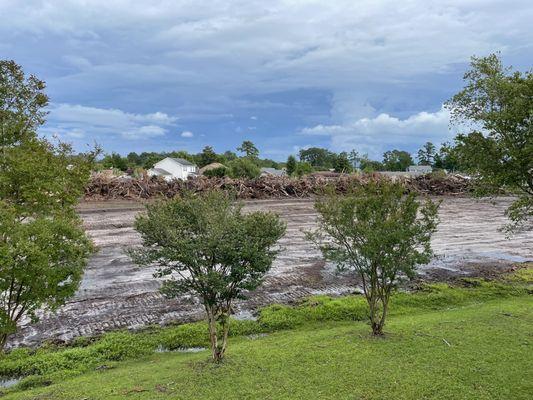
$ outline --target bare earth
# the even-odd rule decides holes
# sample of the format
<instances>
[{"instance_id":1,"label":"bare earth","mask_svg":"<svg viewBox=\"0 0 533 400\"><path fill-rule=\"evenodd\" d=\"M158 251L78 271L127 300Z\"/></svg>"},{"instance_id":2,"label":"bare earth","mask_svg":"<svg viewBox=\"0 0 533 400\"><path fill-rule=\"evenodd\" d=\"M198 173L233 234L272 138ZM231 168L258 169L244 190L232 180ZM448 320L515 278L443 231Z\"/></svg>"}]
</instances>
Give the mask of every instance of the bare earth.
<instances>
[{"instance_id":1,"label":"bare earth","mask_svg":"<svg viewBox=\"0 0 533 400\"><path fill-rule=\"evenodd\" d=\"M133 265L123 249L141 243L133 227L134 218L144 207L139 203L124 201L81 203L79 210L86 228L100 250L91 259L79 291L73 299L56 313L43 315L39 324L26 324L10 342L11 346L24 343L34 345L46 339L69 340L80 335L90 335L121 328L138 328L151 324L163 324L175 321L190 321L202 318L202 309L195 299L187 296L177 300L167 300L158 293L160 282L152 276L154 269L141 269ZM441 223L432 243L437 257L431 264L420 269L420 280L451 280L464 276L493 276L509 269L513 263L533 261L533 233L524 233L509 240L497 229L506 222L503 212L512 199L502 198L495 201L453 197L444 199L440 209ZM269 210L279 213L287 222L287 233L281 241L282 251L261 288L236 307L237 317L249 318L257 307L273 303L289 303L313 294L339 295L354 292L358 282L350 276L337 274L334 267L325 263L316 249L305 240L303 230L313 229L317 220L311 199L250 201L246 202L246 210Z\"/></svg>"}]
</instances>

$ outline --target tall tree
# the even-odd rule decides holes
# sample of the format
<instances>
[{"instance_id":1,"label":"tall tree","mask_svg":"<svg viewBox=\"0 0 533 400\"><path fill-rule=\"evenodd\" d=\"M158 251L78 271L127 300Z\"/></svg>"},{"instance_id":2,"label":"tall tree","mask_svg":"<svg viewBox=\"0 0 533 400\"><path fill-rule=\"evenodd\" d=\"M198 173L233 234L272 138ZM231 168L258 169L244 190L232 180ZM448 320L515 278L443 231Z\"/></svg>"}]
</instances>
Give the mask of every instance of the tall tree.
<instances>
[{"instance_id":1,"label":"tall tree","mask_svg":"<svg viewBox=\"0 0 533 400\"><path fill-rule=\"evenodd\" d=\"M243 141L243 142L240 147L237 148L238 151L243 152L245 156L249 158L254 159L258 158L259 154L259 151L255 145L250 141Z\"/></svg>"},{"instance_id":2,"label":"tall tree","mask_svg":"<svg viewBox=\"0 0 533 400\"><path fill-rule=\"evenodd\" d=\"M464 75L465 87L447 102L447 106L451 111L453 122L462 126L466 123L473 125L470 132L458 135L456 139L458 156L461 163L468 171L472 172L478 185L476 194L484 195L499 192L502 188L515 192L519 197L506 212L512 223L507 227L511 230L519 227L531 229L533 224L533 71L521 72L504 67L498 55L493 54L482 58L473 57L468 71Z\"/></svg>"},{"instance_id":3,"label":"tall tree","mask_svg":"<svg viewBox=\"0 0 533 400\"><path fill-rule=\"evenodd\" d=\"M434 144L430 142L426 142L421 149L419 149L417 154L418 158L418 161L419 165L423 165L432 166L434 163L434 161L436 149Z\"/></svg>"},{"instance_id":4,"label":"tall tree","mask_svg":"<svg viewBox=\"0 0 533 400\"><path fill-rule=\"evenodd\" d=\"M408 152L405 151L395 150L384 152L383 159L383 166L385 170L390 171L405 171L409 166L414 164L413 160L411 156Z\"/></svg>"},{"instance_id":5,"label":"tall tree","mask_svg":"<svg viewBox=\"0 0 533 400\"><path fill-rule=\"evenodd\" d=\"M192 293L198 296L204 307L208 322L212 357L215 362L221 361L225 354L230 323L230 315L233 302L244 295L244 292L254 290L261 282L264 275L270 268L277 252L273 247L285 232L285 225L276 214L261 212L243 213L240 205L232 202L224 193L212 192L199 197L191 194L166 202L147 206L147 215L139 215L134 225L141 235L144 247L131 251L135 261L141 265L159 265L158 277L169 277L164 283L162 290L168 297L175 297L185 293Z\"/></svg>"},{"instance_id":6,"label":"tall tree","mask_svg":"<svg viewBox=\"0 0 533 400\"><path fill-rule=\"evenodd\" d=\"M319 198L315 204L319 217L319 230L308 235L318 246L326 259L335 263L340 270L350 270L355 272L360 279L369 308L369 318L373 335L382 335L387 314L390 296L401 275L414 276L417 265L429 262L432 254L430 243L431 236L437 225L437 205L429 200L424 204L420 204L413 193L405 195L402 184L382 180L353 188L345 197L332 193L323 198Z\"/></svg>"},{"instance_id":7,"label":"tall tree","mask_svg":"<svg viewBox=\"0 0 533 400\"><path fill-rule=\"evenodd\" d=\"M198 156L198 163L200 167L213 163L218 161L218 157L213 148L213 147L209 146L205 146L202 151Z\"/></svg>"},{"instance_id":8,"label":"tall tree","mask_svg":"<svg viewBox=\"0 0 533 400\"><path fill-rule=\"evenodd\" d=\"M334 164L334 168L335 172L342 173L348 173L352 172L352 166L349 160L348 161L348 156L346 152L340 152L342 153L338 154L335 160Z\"/></svg>"},{"instance_id":9,"label":"tall tree","mask_svg":"<svg viewBox=\"0 0 533 400\"><path fill-rule=\"evenodd\" d=\"M312 148L304 149L300 150L299 155L300 161L309 163L311 166L319 168L333 168L336 157L336 155L328 150L323 148L311 147Z\"/></svg>"},{"instance_id":10,"label":"tall tree","mask_svg":"<svg viewBox=\"0 0 533 400\"><path fill-rule=\"evenodd\" d=\"M10 334L14 333L20 320L25 317L36 320L36 312L40 307L54 309L62 304L78 287L91 248L73 208L82 194L97 152L74 156L70 146L63 144L55 145L37 136L36 129L44 123L46 114L43 108L48 104L48 98L44 92L45 84L34 76L26 78L21 67L12 61L0 61L0 351L2 350Z\"/></svg>"}]
</instances>

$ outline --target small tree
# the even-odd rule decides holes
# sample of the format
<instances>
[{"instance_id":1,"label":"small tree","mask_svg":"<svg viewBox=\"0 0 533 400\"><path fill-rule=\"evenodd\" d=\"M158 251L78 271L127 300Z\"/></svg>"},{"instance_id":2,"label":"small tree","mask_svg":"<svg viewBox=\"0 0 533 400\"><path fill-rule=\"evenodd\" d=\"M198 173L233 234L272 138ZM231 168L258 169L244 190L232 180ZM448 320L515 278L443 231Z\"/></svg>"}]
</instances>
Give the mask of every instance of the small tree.
<instances>
[{"instance_id":1,"label":"small tree","mask_svg":"<svg viewBox=\"0 0 533 400\"><path fill-rule=\"evenodd\" d=\"M423 165L432 166L434 163L434 161L436 153L436 149L434 144L430 142L426 142L421 149L419 149L417 154L419 165Z\"/></svg>"},{"instance_id":2,"label":"small tree","mask_svg":"<svg viewBox=\"0 0 533 400\"><path fill-rule=\"evenodd\" d=\"M334 168L335 172L342 173L348 173L352 172L352 166L348 158L348 157L347 153L343 152L336 156L334 163Z\"/></svg>"},{"instance_id":3,"label":"small tree","mask_svg":"<svg viewBox=\"0 0 533 400\"><path fill-rule=\"evenodd\" d=\"M246 140L248 141L243 141L243 142L240 147L237 148L237 150L243 153L247 157L251 159L257 159L259 155L259 151L253 142Z\"/></svg>"},{"instance_id":4,"label":"small tree","mask_svg":"<svg viewBox=\"0 0 533 400\"><path fill-rule=\"evenodd\" d=\"M301 177L308 174L312 173L314 170L311 164L307 162L298 162L296 168L295 172L296 176Z\"/></svg>"},{"instance_id":5,"label":"small tree","mask_svg":"<svg viewBox=\"0 0 533 400\"><path fill-rule=\"evenodd\" d=\"M383 161L382 163L385 170L390 171L405 171L409 166L414 164L411 156L407 151L394 150L385 152L383 156Z\"/></svg>"},{"instance_id":6,"label":"small tree","mask_svg":"<svg viewBox=\"0 0 533 400\"><path fill-rule=\"evenodd\" d=\"M293 176L296 171L297 166L297 162L296 158L292 155L290 155L287 160L286 167L286 171L288 176Z\"/></svg>"},{"instance_id":7,"label":"small tree","mask_svg":"<svg viewBox=\"0 0 533 400\"><path fill-rule=\"evenodd\" d=\"M340 270L352 270L361 278L364 295L368 303L370 324L374 335L382 335L388 309L390 296L400 277L405 276L410 278L414 276L417 265L428 263L432 255L430 239L437 226L437 205L428 199L423 206L418 203L414 194L404 195L404 187L400 184L382 180L352 189L348 195L342 196L332 193L317 200L315 205L319 215L319 230L308 235L319 247L325 258L335 263Z\"/></svg>"},{"instance_id":8,"label":"small tree","mask_svg":"<svg viewBox=\"0 0 533 400\"><path fill-rule=\"evenodd\" d=\"M259 167L253 162L247 158L238 158L228 163L229 172L229 176L233 178L245 178L254 179L259 177L261 171Z\"/></svg>"},{"instance_id":9,"label":"small tree","mask_svg":"<svg viewBox=\"0 0 533 400\"><path fill-rule=\"evenodd\" d=\"M142 215L137 218L135 225L142 237L144 247L131 252L133 259L141 265L159 265L157 276L166 277L175 274L163 283L162 292L169 297L176 297L184 293L192 293L198 296L204 307L207 316L212 357L215 362L221 361L226 349L232 303L236 299L242 297L246 291L254 290L260 284L265 273L270 269L276 253L273 247L285 232L285 225L276 214L262 212L242 213L241 205L233 204L225 194L218 192L211 192L206 195L197 197L191 194L166 202L147 206L147 215Z\"/></svg>"}]
</instances>

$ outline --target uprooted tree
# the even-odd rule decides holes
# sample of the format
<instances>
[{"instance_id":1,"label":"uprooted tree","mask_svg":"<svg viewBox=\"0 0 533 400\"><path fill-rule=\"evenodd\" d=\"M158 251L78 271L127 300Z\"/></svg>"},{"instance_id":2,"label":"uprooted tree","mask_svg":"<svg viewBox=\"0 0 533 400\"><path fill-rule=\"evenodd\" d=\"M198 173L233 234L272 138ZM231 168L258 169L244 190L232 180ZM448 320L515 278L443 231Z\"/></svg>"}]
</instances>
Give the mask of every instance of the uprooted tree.
<instances>
[{"instance_id":1,"label":"uprooted tree","mask_svg":"<svg viewBox=\"0 0 533 400\"><path fill-rule=\"evenodd\" d=\"M428 263L432 255L430 239L437 226L437 205L430 200L421 205L413 193L404 195L404 188L399 184L383 180L352 188L350 193L344 196L333 193L327 194L318 199L315 204L319 217L319 229L307 235L317 244L326 259L335 263L339 270L350 270L355 272L361 280L363 291L369 306L369 317L373 335L382 335L388 309L390 297L400 278L404 277L413 278L417 265Z\"/></svg>"},{"instance_id":2,"label":"uprooted tree","mask_svg":"<svg viewBox=\"0 0 533 400\"><path fill-rule=\"evenodd\" d=\"M0 61L0 353L4 348L8 337L16 331L18 324L23 317L29 317L35 321L37 309L44 308L54 309L64 303L66 299L75 293L81 279L91 247L73 208L80 197L89 178L94 153L74 156L69 146L64 144L55 145L37 136L36 130L45 120L48 98L44 92L45 83L33 76L26 77L20 66L12 61Z\"/></svg>"},{"instance_id":3,"label":"uprooted tree","mask_svg":"<svg viewBox=\"0 0 533 400\"><path fill-rule=\"evenodd\" d=\"M164 283L161 290L167 297L175 297L187 293L195 294L203 304L207 316L212 357L215 362L221 361L226 351L232 305L235 300L244 296L245 292L256 289L271 266L277 251L274 246L285 232L285 225L276 214L265 212L242 213L242 205L233 202L227 195L221 192L211 192L201 195L185 194L181 197L147 206L147 215L141 215L136 219L135 228L140 232L144 246L130 251L133 260L140 265L155 265L159 267L156 276L169 278Z\"/></svg>"}]
</instances>

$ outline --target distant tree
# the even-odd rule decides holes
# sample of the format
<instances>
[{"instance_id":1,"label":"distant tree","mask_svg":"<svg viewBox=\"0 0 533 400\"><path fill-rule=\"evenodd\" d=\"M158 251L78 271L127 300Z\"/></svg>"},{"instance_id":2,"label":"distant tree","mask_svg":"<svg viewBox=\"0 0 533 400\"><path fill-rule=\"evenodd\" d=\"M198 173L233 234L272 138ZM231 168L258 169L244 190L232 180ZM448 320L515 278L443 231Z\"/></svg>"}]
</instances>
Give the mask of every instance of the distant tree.
<instances>
[{"instance_id":1,"label":"distant tree","mask_svg":"<svg viewBox=\"0 0 533 400\"><path fill-rule=\"evenodd\" d=\"M217 155L211 146L205 146L200 154L199 153L197 164L198 162L199 167L202 167L207 165L218 161L218 157Z\"/></svg>"},{"instance_id":2,"label":"distant tree","mask_svg":"<svg viewBox=\"0 0 533 400\"><path fill-rule=\"evenodd\" d=\"M387 171L405 171L409 166L415 164L411 156L408 152L405 151L395 150L384 152L383 159L383 168Z\"/></svg>"},{"instance_id":3,"label":"distant tree","mask_svg":"<svg viewBox=\"0 0 533 400\"><path fill-rule=\"evenodd\" d=\"M260 176L260 169L253 161L248 158L239 158L241 159L236 159L228 163L229 172L229 176L233 178L245 178L254 179Z\"/></svg>"},{"instance_id":4,"label":"distant tree","mask_svg":"<svg viewBox=\"0 0 533 400\"><path fill-rule=\"evenodd\" d=\"M300 150L299 155L300 161L304 162L308 162L312 167L319 167L328 169L334 167L334 163L336 158L335 154L326 149L315 147Z\"/></svg>"},{"instance_id":5,"label":"distant tree","mask_svg":"<svg viewBox=\"0 0 533 400\"><path fill-rule=\"evenodd\" d=\"M231 161L239 157L233 152L229 151L225 151L222 155L222 156L224 163Z\"/></svg>"},{"instance_id":6,"label":"distant tree","mask_svg":"<svg viewBox=\"0 0 533 400\"><path fill-rule=\"evenodd\" d=\"M286 167L286 171L288 176L290 176L294 175L296 171L297 163L296 158L292 155L290 155L287 160Z\"/></svg>"},{"instance_id":7,"label":"distant tree","mask_svg":"<svg viewBox=\"0 0 533 400\"><path fill-rule=\"evenodd\" d=\"M523 73L504 67L498 55L493 54L486 57L472 58L470 69L464 76L465 87L445 104L451 110L453 122L462 125L470 122L474 127L469 134L459 134L456 139L458 156L462 166L474 176L478 185L476 193L482 195L496 193L503 188L515 192L520 196L506 212L512 223L506 227L511 231L518 228L533 228L533 73L532 69Z\"/></svg>"},{"instance_id":8,"label":"distant tree","mask_svg":"<svg viewBox=\"0 0 533 400\"><path fill-rule=\"evenodd\" d=\"M355 149L352 149L348 155L348 159L350 162L353 168L354 169L358 167L359 163L360 157L358 153Z\"/></svg>"},{"instance_id":9,"label":"distant tree","mask_svg":"<svg viewBox=\"0 0 533 400\"><path fill-rule=\"evenodd\" d=\"M45 83L34 76L26 77L21 67L12 61L0 61L0 352L2 352L9 335L16 332L18 323L25 317L35 321L38 308L53 309L64 303L77 289L91 246L82 229L74 207L83 192L89 178L98 149L87 154L74 155L70 146L64 143L54 144L37 136L37 128L45 122L45 107L48 103L48 98L44 92Z\"/></svg>"},{"instance_id":10,"label":"distant tree","mask_svg":"<svg viewBox=\"0 0 533 400\"><path fill-rule=\"evenodd\" d=\"M415 274L417 265L428 263L432 255L430 239L437 226L437 205L428 199L422 206L417 200L414 193L404 195L404 187L400 184L383 180L354 188L345 197L332 193L316 201L315 206L319 216L319 231L307 234L318 246L326 259L335 263L339 270L353 270L361 280L363 291L369 307L369 318L373 335L382 335L391 294L402 274L412 279Z\"/></svg>"},{"instance_id":11,"label":"distant tree","mask_svg":"<svg viewBox=\"0 0 533 400\"><path fill-rule=\"evenodd\" d=\"M254 159L258 158L259 154L259 151L255 145L250 141L243 141L243 142L240 147L237 148L238 151L243 152L245 156L249 158Z\"/></svg>"},{"instance_id":12,"label":"distant tree","mask_svg":"<svg viewBox=\"0 0 533 400\"><path fill-rule=\"evenodd\" d=\"M151 152L144 152L140 154L141 161L141 165L144 169L148 169L153 168L155 164L167 157L163 154Z\"/></svg>"},{"instance_id":13,"label":"distant tree","mask_svg":"<svg viewBox=\"0 0 533 400\"><path fill-rule=\"evenodd\" d=\"M434 144L430 142L426 142L421 149L419 149L417 154L418 158L418 162L420 166L421 165L433 166L434 162L435 154L436 149Z\"/></svg>"},{"instance_id":14,"label":"distant tree","mask_svg":"<svg viewBox=\"0 0 533 400\"><path fill-rule=\"evenodd\" d=\"M384 167L382 163L378 161L372 160L369 158L367 154L364 155L360 157L359 158L359 167L363 172L367 173L371 173L376 171L380 171L384 170Z\"/></svg>"},{"instance_id":15,"label":"distant tree","mask_svg":"<svg viewBox=\"0 0 533 400\"><path fill-rule=\"evenodd\" d=\"M443 143L440 148L434 159L434 167L438 169L444 169L448 171L456 171L461 169L458 157L457 150L454 146L448 143Z\"/></svg>"},{"instance_id":16,"label":"distant tree","mask_svg":"<svg viewBox=\"0 0 533 400\"><path fill-rule=\"evenodd\" d=\"M128 167L128 161L127 159L122 157L120 154L113 152L112 154L108 154L103 158L102 162L101 162L104 168L113 168L118 169L122 171L126 171Z\"/></svg>"},{"instance_id":17,"label":"distant tree","mask_svg":"<svg viewBox=\"0 0 533 400\"><path fill-rule=\"evenodd\" d=\"M312 173L314 170L311 164L307 162L298 162L296 166L295 175L299 177Z\"/></svg>"},{"instance_id":18,"label":"distant tree","mask_svg":"<svg viewBox=\"0 0 533 400\"><path fill-rule=\"evenodd\" d=\"M212 357L215 362L220 362L225 355L230 324L230 316L233 302L249 291L256 289L271 266L277 252L272 248L285 232L285 225L276 214L264 212L243 213L240 205L232 203L225 194L218 192L211 192L206 195L200 196L189 194L167 202L147 206L147 214L138 216L134 225L142 238L144 247L131 251L133 259L140 265L151 265L155 264L159 266L157 277L168 277L161 290L167 297L176 297L186 293L191 293L197 296L203 305L207 316Z\"/></svg>"},{"instance_id":19,"label":"distant tree","mask_svg":"<svg viewBox=\"0 0 533 400\"><path fill-rule=\"evenodd\" d=\"M352 172L352 166L348 158L348 157L347 153L343 152L341 152L336 158L334 164L334 168L335 172L342 173L348 173Z\"/></svg>"},{"instance_id":20,"label":"distant tree","mask_svg":"<svg viewBox=\"0 0 533 400\"><path fill-rule=\"evenodd\" d=\"M140 155L135 152L131 152L126 156L127 160L128 166L133 167L138 167L142 165L142 160Z\"/></svg>"}]
</instances>

